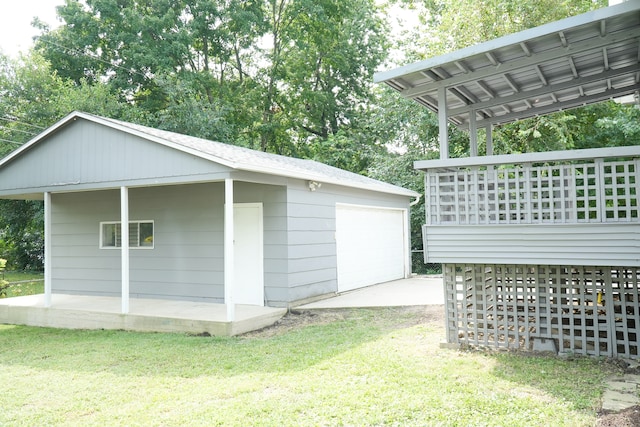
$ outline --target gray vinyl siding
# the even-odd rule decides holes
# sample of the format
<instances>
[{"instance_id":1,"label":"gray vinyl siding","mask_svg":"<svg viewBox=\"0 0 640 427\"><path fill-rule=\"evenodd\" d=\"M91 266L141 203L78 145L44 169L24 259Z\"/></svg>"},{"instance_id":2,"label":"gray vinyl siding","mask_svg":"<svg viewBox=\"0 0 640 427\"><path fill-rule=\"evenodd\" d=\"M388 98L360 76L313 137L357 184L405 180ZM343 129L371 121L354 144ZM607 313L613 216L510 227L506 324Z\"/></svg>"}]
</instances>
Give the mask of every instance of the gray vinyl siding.
<instances>
[{"instance_id":1,"label":"gray vinyl siding","mask_svg":"<svg viewBox=\"0 0 640 427\"><path fill-rule=\"evenodd\" d=\"M423 233L426 262L432 263L517 264L598 266L603 265L640 266L640 224L621 224L534 225L466 226L423 226Z\"/></svg>"},{"instance_id":2,"label":"gray vinyl siding","mask_svg":"<svg viewBox=\"0 0 640 427\"><path fill-rule=\"evenodd\" d=\"M286 308L290 299L287 278L288 261L287 256L287 236L286 232L287 226L286 216L287 208L287 195L285 187L281 186L250 183L235 181L234 186L234 203L263 203L263 209L264 281L266 305Z\"/></svg>"},{"instance_id":3,"label":"gray vinyl siding","mask_svg":"<svg viewBox=\"0 0 640 427\"><path fill-rule=\"evenodd\" d=\"M159 298L224 302L224 264L223 229L224 183L216 183L129 188L130 220L154 220L154 249L130 249L130 296L135 297ZM266 305L286 307L297 301L337 292L335 229L336 202L399 208L408 208L407 197L389 196L380 198L380 194L328 185L315 192L310 192L303 181L290 182L288 187L235 181L234 186L234 202L239 203L262 203L264 216L264 275ZM116 249L99 249L100 222L120 220L120 194L119 190L52 194L52 278L54 292L119 296L121 287L120 251Z\"/></svg>"},{"instance_id":4,"label":"gray vinyl siding","mask_svg":"<svg viewBox=\"0 0 640 427\"><path fill-rule=\"evenodd\" d=\"M290 291L290 302L296 301L337 292L337 264L335 235L336 231L336 203L343 203L368 206L408 209L409 199L405 196L397 196L326 184L314 192L310 191L305 181L291 181L288 186L288 244L289 258L287 279Z\"/></svg>"},{"instance_id":5,"label":"gray vinyl siding","mask_svg":"<svg viewBox=\"0 0 640 427\"><path fill-rule=\"evenodd\" d=\"M223 210L224 192L222 183L129 189L130 220L154 220L154 249L130 249L130 296L137 297L166 298L223 302ZM106 191L53 194L52 201L52 279L54 292L105 295L120 295L120 251L116 249L99 249L99 222L104 221L120 221L120 191Z\"/></svg>"},{"instance_id":6,"label":"gray vinyl siding","mask_svg":"<svg viewBox=\"0 0 640 427\"><path fill-rule=\"evenodd\" d=\"M0 195L5 194L31 193L41 191L81 189L91 184L92 188L101 187L108 187L146 183L150 180L164 182L179 177L183 181L189 179L193 181L211 180L218 174L222 179L230 170L218 164L127 133L82 120L79 120L50 136L47 140L33 146L26 155L22 155L5 165L0 171Z\"/></svg>"}]
</instances>

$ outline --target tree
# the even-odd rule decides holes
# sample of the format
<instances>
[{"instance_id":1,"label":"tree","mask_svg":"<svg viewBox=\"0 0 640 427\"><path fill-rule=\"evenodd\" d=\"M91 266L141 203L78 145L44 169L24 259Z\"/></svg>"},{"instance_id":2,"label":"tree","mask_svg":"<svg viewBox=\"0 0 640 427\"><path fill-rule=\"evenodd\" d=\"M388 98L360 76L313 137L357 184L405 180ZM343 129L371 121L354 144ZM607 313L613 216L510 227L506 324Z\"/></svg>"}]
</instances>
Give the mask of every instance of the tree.
<instances>
[{"instance_id":1,"label":"tree","mask_svg":"<svg viewBox=\"0 0 640 427\"><path fill-rule=\"evenodd\" d=\"M0 155L3 156L35 136L43 130L75 109L87 112L116 118L129 119L137 117L137 112L133 106L119 101L117 96L110 92L106 85L91 85L82 80L78 85L62 78L52 71L48 62L36 53L13 60L0 56L0 120ZM41 269L43 248L43 204L38 201L26 201L0 200L0 257L7 259L9 267L13 269Z\"/></svg>"},{"instance_id":2,"label":"tree","mask_svg":"<svg viewBox=\"0 0 640 427\"><path fill-rule=\"evenodd\" d=\"M15 270L42 270L44 258L44 240L43 203L35 201L11 200L0 200L0 257L7 260L8 268Z\"/></svg>"},{"instance_id":3,"label":"tree","mask_svg":"<svg viewBox=\"0 0 640 427\"><path fill-rule=\"evenodd\" d=\"M325 139L338 133L341 127L349 125L360 103L369 102L372 74L384 58L385 38L385 29L382 21L371 11L376 9L373 1L355 0L347 3L339 0L299 0L293 4L289 13L294 16L295 22L287 36L288 47L285 57L287 90L286 95L291 103L298 107L293 113L293 123L310 136Z\"/></svg>"}]
</instances>

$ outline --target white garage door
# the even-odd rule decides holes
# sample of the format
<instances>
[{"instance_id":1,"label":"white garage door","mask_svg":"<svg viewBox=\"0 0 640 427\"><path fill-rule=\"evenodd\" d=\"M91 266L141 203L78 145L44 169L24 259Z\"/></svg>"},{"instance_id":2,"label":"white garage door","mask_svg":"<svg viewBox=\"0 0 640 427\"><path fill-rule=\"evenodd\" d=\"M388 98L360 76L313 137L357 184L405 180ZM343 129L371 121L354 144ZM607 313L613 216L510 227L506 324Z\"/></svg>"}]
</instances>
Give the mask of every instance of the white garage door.
<instances>
[{"instance_id":1,"label":"white garage door","mask_svg":"<svg viewBox=\"0 0 640 427\"><path fill-rule=\"evenodd\" d=\"M405 220L405 210L338 204L336 208L336 232L338 293L382 282L398 279L405 277L407 246Z\"/></svg>"}]
</instances>

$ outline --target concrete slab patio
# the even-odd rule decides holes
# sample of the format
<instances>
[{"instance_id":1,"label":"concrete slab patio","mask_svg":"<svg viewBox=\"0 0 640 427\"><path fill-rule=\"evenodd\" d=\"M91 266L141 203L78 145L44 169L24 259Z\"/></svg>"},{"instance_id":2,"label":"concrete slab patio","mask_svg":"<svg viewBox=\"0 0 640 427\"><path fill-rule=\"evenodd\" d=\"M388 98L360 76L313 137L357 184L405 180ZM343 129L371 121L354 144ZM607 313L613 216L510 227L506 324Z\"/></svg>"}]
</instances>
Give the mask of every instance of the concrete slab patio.
<instances>
[{"instance_id":1,"label":"concrete slab patio","mask_svg":"<svg viewBox=\"0 0 640 427\"><path fill-rule=\"evenodd\" d=\"M444 292L442 276L415 276L411 278L388 282L339 294L333 297L296 307L296 309L316 309L362 307L416 306L421 305L444 305Z\"/></svg>"},{"instance_id":2,"label":"concrete slab patio","mask_svg":"<svg viewBox=\"0 0 640 427\"><path fill-rule=\"evenodd\" d=\"M48 327L78 329L116 329L151 332L207 333L211 335L222 336L236 335L269 326L286 314L287 309L246 305L236 305L235 310L235 319L232 323L226 320L226 305L214 303L131 298L129 314L121 314L121 298L115 297L53 294L51 307L45 307L43 294L28 296L0 299L0 323Z\"/></svg>"},{"instance_id":3,"label":"concrete slab patio","mask_svg":"<svg viewBox=\"0 0 640 427\"><path fill-rule=\"evenodd\" d=\"M224 336L236 335L270 326L286 314L287 309L246 305L237 305L235 309L235 319L232 323L226 320L226 305L201 302L130 298L129 314L121 314L121 301L119 297L70 295L64 294L53 294L51 307L45 307L44 294L0 299L0 324L11 324L74 329L116 329L153 332L207 333L211 335ZM398 280L351 291L295 308L304 310L335 308L441 305L445 303L441 276L416 276L409 279Z\"/></svg>"}]
</instances>

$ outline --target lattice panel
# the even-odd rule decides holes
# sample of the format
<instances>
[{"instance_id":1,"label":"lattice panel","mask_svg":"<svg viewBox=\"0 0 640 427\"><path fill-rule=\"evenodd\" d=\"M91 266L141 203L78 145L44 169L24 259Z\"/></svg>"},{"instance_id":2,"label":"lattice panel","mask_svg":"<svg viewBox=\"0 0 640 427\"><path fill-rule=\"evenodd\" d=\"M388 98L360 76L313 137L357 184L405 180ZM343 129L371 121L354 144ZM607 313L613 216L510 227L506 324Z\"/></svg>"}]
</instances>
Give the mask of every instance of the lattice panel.
<instances>
[{"instance_id":1,"label":"lattice panel","mask_svg":"<svg viewBox=\"0 0 640 427\"><path fill-rule=\"evenodd\" d=\"M528 223L565 223L574 218L572 208L575 203L575 194L573 174L573 168L561 165L560 166L536 167L530 169L531 205L531 209Z\"/></svg>"},{"instance_id":2,"label":"lattice panel","mask_svg":"<svg viewBox=\"0 0 640 427\"><path fill-rule=\"evenodd\" d=\"M548 272L550 295L551 327L551 337L555 339L558 345L558 351L562 353L570 352L598 356L604 355L611 356L612 352L611 343L611 335L608 325L607 312L603 302L603 297L606 292L605 272L610 270L576 267L539 267Z\"/></svg>"},{"instance_id":3,"label":"lattice panel","mask_svg":"<svg viewBox=\"0 0 640 427\"><path fill-rule=\"evenodd\" d=\"M599 174L595 173L599 170L597 165L593 164L575 165L576 209L576 218L578 222L601 222L601 216L598 200L600 184L599 179Z\"/></svg>"},{"instance_id":4,"label":"lattice panel","mask_svg":"<svg viewBox=\"0 0 640 427\"><path fill-rule=\"evenodd\" d=\"M606 221L611 222L617 221L624 222L635 220L639 218L638 197L638 184L640 181L638 174L638 162L612 162L602 164L602 191L603 205Z\"/></svg>"},{"instance_id":5,"label":"lattice panel","mask_svg":"<svg viewBox=\"0 0 640 427\"><path fill-rule=\"evenodd\" d=\"M476 225L481 224L518 224L640 221L640 210L638 199L640 188L639 160L614 162L598 162L571 165L531 166L525 165L509 168L458 170L438 172L431 171L425 174L425 184L428 205L427 225L444 224Z\"/></svg>"},{"instance_id":6,"label":"lattice panel","mask_svg":"<svg viewBox=\"0 0 640 427\"><path fill-rule=\"evenodd\" d=\"M451 342L477 346L531 350L535 339L555 339L558 351L597 356L621 356L638 359L638 334L640 327L640 271L636 269L596 267L521 266L515 265L464 265L448 264L443 266L446 296L447 340Z\"/></svg>"},{"instance_id":7,"label":"lattice panel","mask_svg":"<svg viewBox=\"0 0 640 427\"><path fill-rule=\"evenodd\" d=\"M521 267L507 266L469 265L460 265L446 264L443 269L445 279L446 301L447 331L449 341L482 346L512 348L530 348L530 337L536 333L535 305L535 289L528 283L517 279Z\"/></svg>"},{"instance_id":8,"label":"lattice panel","mask_svg":"<svg viewBox=\"0 0 640 427\"><path fill-rule=\"evenodd\" d=\"M620 269L611 271L611 280L612 286L610 296L605 298L605 304L610 304L613 308L612 319L615 330L615 354L619 356L630 357L639 357L639 351L638 333L640 332L640 300L639 296L640 270L636 269Z\"/></svg>"}]
</instances>

